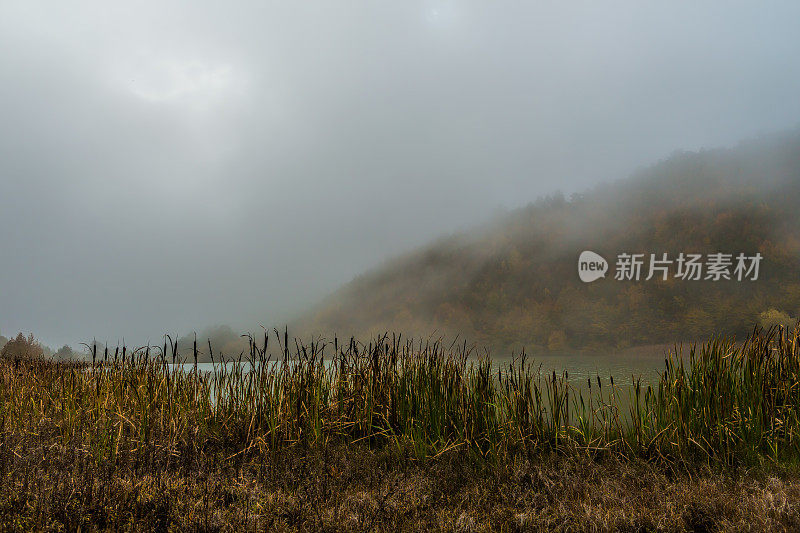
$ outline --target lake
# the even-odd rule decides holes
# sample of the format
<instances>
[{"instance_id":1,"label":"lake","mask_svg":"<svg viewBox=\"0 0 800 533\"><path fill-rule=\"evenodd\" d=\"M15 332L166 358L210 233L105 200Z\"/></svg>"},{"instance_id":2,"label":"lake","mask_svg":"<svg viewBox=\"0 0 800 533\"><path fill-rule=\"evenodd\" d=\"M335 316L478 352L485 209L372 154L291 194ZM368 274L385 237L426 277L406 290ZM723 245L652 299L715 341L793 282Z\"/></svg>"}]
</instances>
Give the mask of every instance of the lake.
<instances>
[{"instance_id":1,"label":"lake","mask_svg":"<svg viewBox=\"0 0 800 533\"><path fill-rule=\"evenodd\" d=\"M658 380L658 373L664 370L664 359L668 346L647 346L606 353L547 354L536 356L528 356L528 361L532 361L536 367L541 369L543 375L550 375L554 370L559 376L566 370L570 382L577 384L585 383L587 379L595 380L598 375L605 383L612 375L617 384L623 386L631 383L631 375L642 379L642 383ZM493 358L493 367L504 369L513 359L509 356ZM202 372L212 372L219 368L221 363L197 363L198 370ZM188 371L195 367L192 362L174 365ZM249 363L242 362L244 370L248 371L250 367ZM234 363L227 361L226 366L230 369ZM477 361L477 358L470 358L469 361ZM326 359L326 365L331 362Z\"/></svg>"}]
</instances>

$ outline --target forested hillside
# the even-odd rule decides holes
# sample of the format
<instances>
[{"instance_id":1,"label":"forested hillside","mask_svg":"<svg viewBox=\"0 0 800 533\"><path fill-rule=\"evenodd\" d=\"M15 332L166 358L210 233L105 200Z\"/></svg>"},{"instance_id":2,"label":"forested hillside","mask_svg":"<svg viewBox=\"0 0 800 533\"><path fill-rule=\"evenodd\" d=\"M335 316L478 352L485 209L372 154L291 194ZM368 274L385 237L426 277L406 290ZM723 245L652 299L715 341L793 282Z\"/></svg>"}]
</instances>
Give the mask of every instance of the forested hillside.
<instances>
[{"instance_id":1,"label":"forested hillside","mask_svg":"<svg viewBox=\"0 0 800 533\"><path fill-rule=\"evenodd\" d=\"M734 148L678 153L630 177L566 199L558 194L507 214L474 231L443 238L422 249L393 260L343 287L296 324L297 332L364 336L384 331L404 332L410 335L458 334L478 343L500 349L526 347L551 350L598 349L700 339L713 332L742 336L756 324L790 321L800 309L800 131L745 142ZM758 279L685 280L674 277L675 264L666 281L657 276L647 281L647 259L640 280L615 280L615 260L620 253L677 257L680 253L721 254L761 254ZM606 278L584 284L577 275L578 255L584 250L593 250L609 260Z\"/></svg>"}]
</instances>

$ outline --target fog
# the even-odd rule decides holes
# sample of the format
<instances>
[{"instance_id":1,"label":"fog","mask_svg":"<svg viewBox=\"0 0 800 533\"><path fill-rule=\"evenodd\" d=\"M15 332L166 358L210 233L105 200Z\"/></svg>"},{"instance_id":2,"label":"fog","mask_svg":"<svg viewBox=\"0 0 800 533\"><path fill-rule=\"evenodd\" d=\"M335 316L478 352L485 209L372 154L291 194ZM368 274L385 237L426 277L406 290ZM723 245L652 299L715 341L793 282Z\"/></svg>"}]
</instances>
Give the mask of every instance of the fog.
<instances>
[{"instance_id":1,"label":"fog","mask_svg":"<svg viewBox=\"0 0 800 533\"><path fill-rule=\"evenodd\" d=\"M792 2L515 2L421 1L233 3L153 1L122 6L107 2L51 2L3 0L0 13L0 334L31 331L52 346L89 340L141 342L225 322L241 328L281 324L371 266L431 239L487 221L497 210L518 207L559 189L567 194L622 177L677 150L731 145L743 138L796 126L800 120L800 38L797 33L800 5Z\"/></svg>"}]
</instances>

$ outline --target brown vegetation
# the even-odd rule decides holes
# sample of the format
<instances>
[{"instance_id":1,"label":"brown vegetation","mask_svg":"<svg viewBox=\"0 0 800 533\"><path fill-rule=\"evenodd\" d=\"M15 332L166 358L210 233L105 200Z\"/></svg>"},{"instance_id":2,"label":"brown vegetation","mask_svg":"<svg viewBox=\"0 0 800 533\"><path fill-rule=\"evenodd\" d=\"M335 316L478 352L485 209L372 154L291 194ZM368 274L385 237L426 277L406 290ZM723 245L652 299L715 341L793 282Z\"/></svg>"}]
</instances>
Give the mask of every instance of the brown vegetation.
<instances>
[{"instance_id":1,"label":"brown vegetation","mask_svg":"<svg viewBox=\"0 0 800 533\"><path fill-rule=\"evenodd\" d=\"M149 461L139 462L129 454L111 460L95 461L79 446L42 445L20 451L7 437L0 453L0 529L25 531L130 530L153 531L535 531L794 531L800 528L800 475L787 470L714 470L700 465L696 470L674 470L643 462L554 455L510 459L494 465L481 464L456 451L421 462L389 449L373 450L364 444L316 449L291 448L279 454L246 459L207 453L176 457L155 450Z\"/></svg>"},{"instance_id":2,"label":"brown vegetation","mask_svg":"<svg viewBox=\"0 0 800 533\"><path fill-rule=\"evenodd\" d=\"M93 353L91 365L32 359L0 359L0 530L96 530L100 529L191 530L495 531L542 530L792 530L800 525L800 477L795 467L800 455L800 333L779 328L756 332L743 344L715 341L667 359L660 381L652 387L593 379L582 389L558 375L541 375L532 362L520 358L501 370L485 359L471 365L465 347L448 352L437 345L415 345L384 337L367 345L335 342L333 359L322 359L325 345L299 346L290 356L286 334L278 335L280 364L267 364L275 355L251 339L251 360L219 365L215 373L202 373L192 366L171 367L176 348L121 350L111 355Z\"/></svg>"}]
</instances>

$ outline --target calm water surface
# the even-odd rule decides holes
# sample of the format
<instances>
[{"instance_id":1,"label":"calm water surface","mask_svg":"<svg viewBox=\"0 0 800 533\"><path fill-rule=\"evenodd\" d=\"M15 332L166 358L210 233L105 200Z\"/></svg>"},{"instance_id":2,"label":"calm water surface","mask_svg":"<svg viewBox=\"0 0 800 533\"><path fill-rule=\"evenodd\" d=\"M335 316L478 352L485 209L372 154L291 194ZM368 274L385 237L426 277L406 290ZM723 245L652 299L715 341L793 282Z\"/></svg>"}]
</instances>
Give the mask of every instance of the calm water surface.
<instances>
[{"instance_id":1,"label":"calm water surface","mask_svg":"<svg viewBox=\"0 0 800 533\"><path fill-rule=\"evenodd\" d=\"M566 371L570 382L579 383L599 376L604 381L613 376L618 385L630 384L632 375L646 382L658 380L658 373L663 370L666 347L649 347L647 348L626 350L622 352L603 354L573 354L528 356L528 361L532 361L536 368L540 368L544 375L550 375L554 371L559 375ZM198 370L202 372L217 372L221 367L221 363L197 363ZM513 361L511 357L493 357L493 367L504 369ZM185 363L174 367L182 367L186 372L194 368L193 363ZM245 372L249 371L250 367L249 363L242 363ZM234 363L228 362L226 366L231 369Z\"/></svg>"}]
</instances>

